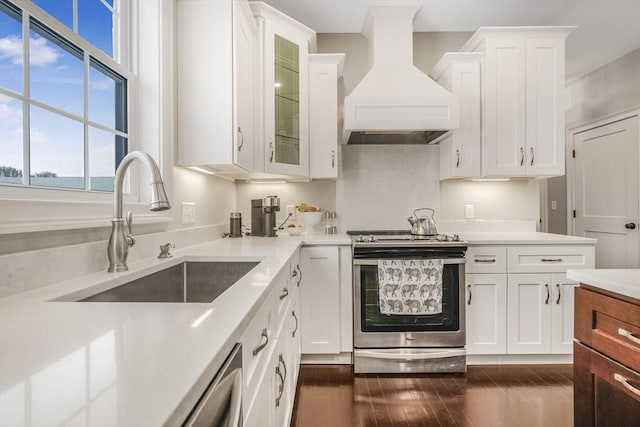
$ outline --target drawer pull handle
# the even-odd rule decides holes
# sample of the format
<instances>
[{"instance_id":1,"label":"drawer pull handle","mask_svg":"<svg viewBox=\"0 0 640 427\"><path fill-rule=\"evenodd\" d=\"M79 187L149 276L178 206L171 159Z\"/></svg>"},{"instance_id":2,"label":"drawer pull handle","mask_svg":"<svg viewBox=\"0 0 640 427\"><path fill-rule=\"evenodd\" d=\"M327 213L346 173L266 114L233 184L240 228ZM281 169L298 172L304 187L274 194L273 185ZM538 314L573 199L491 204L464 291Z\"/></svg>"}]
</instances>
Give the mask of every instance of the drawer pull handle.
<instances>
[{"instance_id":1,"label":"drawer pull handle","mask_svg":"<svg viewBox=\"0 0 640 427\"><path fill-rule=\"evenodd\" d=\"M282 354L279 354L278 364L282 364L284 373L284 380L286 380L287 376L287 368Z\"/></svg>"},{"instance_id":2,"label":"drawer pull handle","mask_svg":"<svg viewBox=\"0 0 640 427\"><path fill-rule=\"evenodd\" d=\"M295 338L296 333L298 329L299 323L298 324L298 319L295 313L295 311L292 311L292 316L295 320L295 327L293 332L292 333L292 338Z\"/></svg>"},{"instance_id":3,"label":"drawer pull handle","mask_svg":"<svg viewBox=\"0 0 640 427\"><path fill-rule=\"evenodd\" d=\"M549 304L550 294L549 285L547 284L545 284L546 292L546 297L545 304Z\"/></svg>"},{"instance_id":4,"label":"drawer pull handle","mask_svg":"<svg viewBox=\"0 0 640 427\"><path fill-rule=\"evenodd\" d=\"M561 296L561 289L559 284L556 284L557 292L558 292L558 296L556 302L557 306L558 305L560 304Z\"/></svg>"},{"instance_id":5,"label":"drawer pull handle","mask_svg":"<svg viewBox=\"0 0 640 427\"><path fill-rule=\"evenodd\" d=\"M474 262L477 263L496 263L496 259L475 259Z\"/></svg>"},{"instance_id":6,"label":"drawer pull handle","mask_svg":"<svg viewBox=\"0 0 640 427\"><path fill-rule=\"evenodd\" d=\"M472 297L471 284L469 284L468 287L468 291L469 295L468 300L468 305L471 305Z\"/></svg>"},{"instance_id":7,"label":"drawer pull handle","mask_svg":"<svg viewBox=\"0 0 640 427\"><path fill-rule=\"evenodd\" d=\"M552 262L556 263L557 262L561 262L563 261L562 258L552 258L554 259L547 258L543 258L542 257L541 262Z\"/></svg>"},{"instance_id":8,"label":"drawer pull handle","mask_svg":"<svg viewBox=\"0 0 640 427\"><path fill-rule=\"evenodd\" d=\"M301 283L302 277L302 272L299 264L296 265L296 270L297 268L299 275L298 273L298 278L297 287L299 287Z\"/></svg>"},{"instance_id":9,"label":"drawer pull handle","mask_svg":"<svg viewBox=\"0 0 640 427\"><path fill-rule=\"evenodd\" d=\"M284 388L284 384L285 380L281 372L280 368L280 364L279 362L277 367L276 365L275 371L276 375L280 378L280 383L278 386L278 393L279 393L275 400L275 405L277 409L280 405L280 402L283 394Z\"/></svg>"},{"instance_id":10,"label":"drawer pull handle","mask_svg":"<svg viewBox=\"0 0 640 427\"><path fill-rule=\"evenodd\" d=\"M289 294L289 292L287 288L285 287L283 290L282 294L279 297L280 300L282 300L288 296Z\"/></svg>"},{"instance_id":11,"label":"drawer pull handle","mask_svg":"<svg viewBox=\"0 0 640 427\"><path fill-rule=\"evenodd\" d=\"M614 373L614 379L619 382L627 389L633 393L638 396L640 396L640 389L637 388L630 384L626 378L621 375L616 373L615 375Z\"/></svg>"},{"instance_id":12,"label":"drawer pull handle","mask_svg":"<svg viewBox=\"0 0 640 427\"><path fill-rule=\"evenodd\" d=\"M261 338L265 338L265 342L257 347L253 349L252 354L254 357L268 345L269 339L267 332L267 328L264 328L261 333Z\"/></svg>"},{"instance_id":13,"label":"drawer pull handle","mask_svg":"<svg viewBox=\"0 0 640 427\"><path fill-rule=\"evenodd\" d=\"M640 345L640 338L634 336L631 332L621 328L618 329L618 334L626 338L632 342L636 344Z\"/></svg>"}]
</instances>

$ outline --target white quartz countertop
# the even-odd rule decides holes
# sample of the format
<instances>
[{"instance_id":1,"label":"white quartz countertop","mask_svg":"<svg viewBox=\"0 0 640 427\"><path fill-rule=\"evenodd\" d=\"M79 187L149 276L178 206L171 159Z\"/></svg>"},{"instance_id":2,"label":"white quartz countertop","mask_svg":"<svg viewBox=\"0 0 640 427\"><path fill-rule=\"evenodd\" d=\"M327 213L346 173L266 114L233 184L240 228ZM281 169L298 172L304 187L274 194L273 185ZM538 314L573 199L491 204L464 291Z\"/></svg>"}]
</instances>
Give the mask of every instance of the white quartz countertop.
<instances>
[{"instance_id":1,"label":"white quartz countertop","mask_svg":"<svg viewBox=\"0 0 640 427\"><path fill-rule=\"evenodd\" d=\"M471 245L516 245L520 244L553 245L596 244L597 239L538 232L462 232L457 233L461 239L466 240Z\"/></svg>"},{"instance_id":2,"label":"white quartz countertop","mask_svg":"<svg viewBox=\"0 0 640 427\"><path fill-rule=\"evenodd\" d=\"M578 270L567 270L567 278L612 292L633 298L640 299L640 269L582 269Z\"/></svg>"},{"instance_id":3,"label":"white quartz countertop","mask_svg":"<svg viewBox=\"0 0 640 427\"><path fill-rule=\"evenodd\" d=\"M109 426L149 426L180 425L249 323L256 310L270 292L271 283L303 241L309 244L350 244L345 235L319 236L263 238L258 237L226 238L174 251L173 258L167 260L147 259L130 265L126 273L101 272L48 286L0 300L0 424L14 427L76 425L96 427ZM56 298L88 288L101 289L113 287L185 261L260 261L258 265L212 303L115 303L50 301ZM34 268L55 268L55 266L34 266Z\"/></svg>"},{"instance_id":4,"label":"white quartz countertop","mask_svg":"<svg viewBox=\"0 0 640 427\"><path fill-rule=\"evenodd\" d=\"M173 258L167 260L147 259L131 264L128 273L101 272L42 287L35 290L0 299L0 424L14 427L47 425L118 426L165 426L180 425L245 329L258 308L270 292L273 281L299 245L351 245L351 239L345 234L329 235L318 234L298 237L284 235L276 238L251 237L219 239L207 243L173 251ZM258 265L212 303L116 303L51 301L71 293L92 294L136 279L185 261L259 261ZM596 240L539 233L483 233L461 233L461 237L473 244L559 244L592 243ZM57 266L33 265L34 269L53 269Z\"/></svg>"}]
</instances>

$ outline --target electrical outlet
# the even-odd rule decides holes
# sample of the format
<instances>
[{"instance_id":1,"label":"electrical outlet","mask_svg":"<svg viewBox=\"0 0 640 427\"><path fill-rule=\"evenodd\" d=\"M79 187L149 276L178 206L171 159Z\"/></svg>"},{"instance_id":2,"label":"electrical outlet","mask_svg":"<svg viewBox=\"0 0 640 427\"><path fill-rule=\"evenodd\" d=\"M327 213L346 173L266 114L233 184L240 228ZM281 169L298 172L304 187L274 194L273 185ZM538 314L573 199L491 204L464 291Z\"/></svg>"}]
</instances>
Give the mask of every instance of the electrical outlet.
<instances>
[{"instance_id":1,"label":"electrical outlet","mask_svg":"<svg viewBox=\"0 0 640 427\"><path fill-rule=\"evenodd\" d=\"M472 204L466 204L465 207L465 218L468 219L473 219L474 217L474 205Z\"/></svg>"},{"instance_id":2,"label":"electrical outlet","mask_svg":"<svg viewBox=\"0 0 640 427\"><path fill-rule=\"evenodd\" d=\"M557 209L557 202L556 200L552 200L551 203L551 209L554 211L558 210Z\"/></svg>"},{"instance_id":3,"label":"electrical outlet","mask_svg":"<svg viewBox=\"0 0 640 427\"><path fill-rule=\"evenodd\" d=\"M295 205L286 205L286 215L289 216L290 216L290 221L295 221L296 219L296 212Z\"/></svg>"},{"instance_id":4,"label":"electrical outlet","mask_svg":"<svg viewBox=\"0 0 640 427\"><path fill-rule=\"evenodd\" d=\"M184 225L191 224L195 224L196 220L196 206L195 202L182 202L182 224Z\"/></svg>"}]
</instances>

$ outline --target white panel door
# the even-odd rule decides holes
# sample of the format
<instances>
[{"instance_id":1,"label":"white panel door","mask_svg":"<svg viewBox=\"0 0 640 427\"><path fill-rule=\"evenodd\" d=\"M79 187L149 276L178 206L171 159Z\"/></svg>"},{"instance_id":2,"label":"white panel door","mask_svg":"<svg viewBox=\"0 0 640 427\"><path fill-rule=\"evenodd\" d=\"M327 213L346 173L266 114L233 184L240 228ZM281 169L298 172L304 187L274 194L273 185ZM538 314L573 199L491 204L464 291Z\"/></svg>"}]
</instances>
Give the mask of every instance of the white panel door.
<instances>
[{"instance_id":1,"label":"white panel door","mask_svg":"<svg viewBox=\"0 0 640 427\"><path fill-rule=\"evenodd\" d=\"M551 328L551 274L508 274L507 331L507 349L509 354L548 354L551 350L550 340Z\"/></svg>"},{"instance_id":2,"label":"white panel door","mask_svg":"<svg viewBox=\"0 0 640 427\"><path fill-rule=\"evenodd\" d=\"M573 350L574 326L574 288L579 285L577 282L567 279L566 274L560 273L554 273L551 280L553 292L553 299L551 313L552 320L551 325L551 352L554 354L571 354Z\"/></svg>"},{"instance_id":3,"label":"white panel door","mask_svg":"<svg viewBox=\"0 0 640 427\"><path fill-rule=\"evenodd\" d=\"M339 250L337 246L312 246L301 248L301 268L302 272L301 295L301 328L302 354L340 354L340 298L339 275Z\"/></svg>"},{"instance_id":4,"label":"white panel door","mask_svg":"<svg viewBox=\"0 0 640 427\"><path fill-rule=\"evenodd\" d=\"M638 117L629 118L575 134L573 138L575 153L574 164L575 178L574 191L576 215L575 220L575 235L597 238L596 253L596 268L640 268L639 236L638 225L639 218L638 205Z\"/></svg>"},{"instance_id":5,"label":"white panel door","mask_svg":"<svg viewBox=\"0 0 640 427\"><path fill-rule=\"evenodd\" d=\"M506 354L507 316L506 312L507 302L507 276L503 274L466 274L466 346L468 354Z\"/></svg>"}]
</instances>

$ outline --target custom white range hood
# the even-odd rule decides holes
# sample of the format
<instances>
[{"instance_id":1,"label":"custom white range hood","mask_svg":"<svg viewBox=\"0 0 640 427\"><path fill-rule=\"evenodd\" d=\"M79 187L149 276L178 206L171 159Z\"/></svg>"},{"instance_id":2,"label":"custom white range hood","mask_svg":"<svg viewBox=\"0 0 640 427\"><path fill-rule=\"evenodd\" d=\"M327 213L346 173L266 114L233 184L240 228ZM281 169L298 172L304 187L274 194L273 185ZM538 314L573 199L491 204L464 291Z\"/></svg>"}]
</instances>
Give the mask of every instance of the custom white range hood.
<instances>
[{"instance_id":1,"label":"custom white range hood","mask_svg":"<svg viewBox=\"0 0 640 427\"><path fill-rule=\"evenodd\" d=\"M413 20L421 6L416 4L397 6L373 6L369 7L362 33L369 39L369 57L370 69L368 73L344 101L344 142L359 144L387 144L428 143L446 131L459 127L459 102L457 97L442 87L413 65Z\"/></svg>"}]
</instances>

